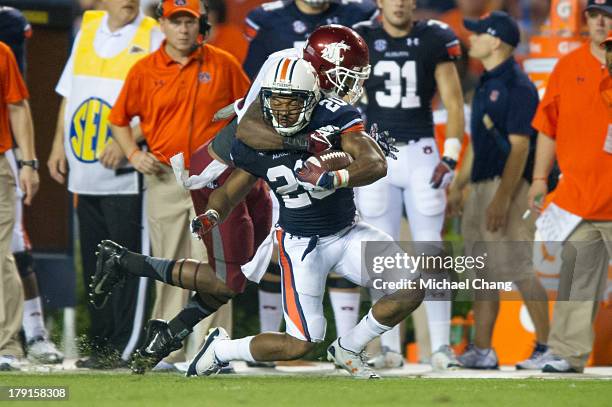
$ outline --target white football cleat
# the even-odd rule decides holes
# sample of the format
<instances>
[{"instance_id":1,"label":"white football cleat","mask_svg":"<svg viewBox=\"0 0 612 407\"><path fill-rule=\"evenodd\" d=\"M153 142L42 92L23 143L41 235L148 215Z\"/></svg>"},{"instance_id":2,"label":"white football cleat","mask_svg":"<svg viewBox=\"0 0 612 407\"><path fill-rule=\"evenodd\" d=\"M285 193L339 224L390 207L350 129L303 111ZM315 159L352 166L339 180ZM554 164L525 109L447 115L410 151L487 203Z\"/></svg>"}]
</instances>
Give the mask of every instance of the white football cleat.
<instances>
[{"instance_id":1,"label":"white football cleat","mask_svg":"<svg viewBox=\"0 0 612 407\"><path fill-rule=\"evenodd\" d=\"M219 327L210 330L205 342L196 355L189 364L186 374L187 377L194 376L207 376L217 374L225 367L229 365L227 362L222 362L217 359L214 350L214 349L219 340L229 340L230 338L226 331L223 328Z\"/></svg>"},{"instance_id":2,"label":"white football cleat","mask_svg":"<svg viewBox=\"0 0 612 407\"><path fill-rule=\"evenodd\" d=\"M34 363L51 364L58 364L63 362L64 356L56 347L55 344L43 336L39 336L31 339L27 344L27 359Z\"/></svg>"},{"instance_id":3,"label":"white football cleat","mask_svg":"<svg viewBox=\"0 0 612 407\"><path fill-rule=\"evenodd\" d=\"M456 370L462 367L462 365L457 358L452 348L448 345L443 345L431 355L431 361L432 369L435 371Z\"/></svg>"},{"instance_id":4,"label":"white football cleat","mask_svg":"<svg viewBox=\"0 0 612 407\"><path fill-rule=\"evenodd\" d=\"M348 350L342 347L339 342L339 337L327 348L327 359L332 362L337 366L345 370L355 378L364 379L379 379L382 378L367 365L366 360L365 352L357 353Z\"/></svg>"}]
</instances>

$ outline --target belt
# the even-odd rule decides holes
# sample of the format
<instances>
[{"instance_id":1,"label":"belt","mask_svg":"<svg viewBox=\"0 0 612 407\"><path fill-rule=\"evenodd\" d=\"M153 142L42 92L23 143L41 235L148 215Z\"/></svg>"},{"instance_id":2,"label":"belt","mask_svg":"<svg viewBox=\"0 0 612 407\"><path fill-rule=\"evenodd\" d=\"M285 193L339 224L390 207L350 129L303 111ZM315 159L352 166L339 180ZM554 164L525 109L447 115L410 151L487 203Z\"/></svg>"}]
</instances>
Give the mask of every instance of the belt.
<instances>
[{"instance_id":1,"label":"belt","mask_svg":"<svg viewBox=\"0 0 612 407\"><path fill-rule=\"evenodd\" d=\"M423 139L434 139L434 137L428 136L424 136L413 139L411 139L407 141L397 141L393 144L397 147L400 146L404 146L414 144L418 142Z\"/></svg>"},{"instance_id":2,"label":"belt","mask_svg":"<svg viewBox=\"0 0 612 407\"><path fill-rule=\"evenodd\" d=\"M290 239L295 237L299 239L304 238L309 240L308 244L302 256L301 260L303 261L307 255L315 249L320 239L332 236L341 237L347 233L354 227L357 222L357 217L353 223L334 233L330 235L322 236L316 235L309 237L302 237L295 235L289 233Z\"/></svg>"}]
</instances>

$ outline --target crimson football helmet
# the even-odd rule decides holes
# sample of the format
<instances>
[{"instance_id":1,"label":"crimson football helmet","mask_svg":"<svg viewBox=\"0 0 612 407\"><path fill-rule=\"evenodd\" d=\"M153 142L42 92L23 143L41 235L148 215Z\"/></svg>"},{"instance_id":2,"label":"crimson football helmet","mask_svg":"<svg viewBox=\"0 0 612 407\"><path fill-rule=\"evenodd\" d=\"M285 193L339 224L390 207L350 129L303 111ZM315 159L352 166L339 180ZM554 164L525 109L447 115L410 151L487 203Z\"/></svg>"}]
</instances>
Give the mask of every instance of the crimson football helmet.
<instances>
[{"instance_id":1,"label":"crimson football helmet","mask_svg":"<svg viewBox=\"0 0 612 407\"><path fill-rule=\"evenodd\" d=\"M312 64L318 75L321 90L326 94L343 98L347 96L351 104L355 103L361 96L363 92L363 84L370 74L368 46L361 36L353 30L344 26L333 24L319 27L310 34L303 50L303 58Z\"/></svg>"}]
</instances>

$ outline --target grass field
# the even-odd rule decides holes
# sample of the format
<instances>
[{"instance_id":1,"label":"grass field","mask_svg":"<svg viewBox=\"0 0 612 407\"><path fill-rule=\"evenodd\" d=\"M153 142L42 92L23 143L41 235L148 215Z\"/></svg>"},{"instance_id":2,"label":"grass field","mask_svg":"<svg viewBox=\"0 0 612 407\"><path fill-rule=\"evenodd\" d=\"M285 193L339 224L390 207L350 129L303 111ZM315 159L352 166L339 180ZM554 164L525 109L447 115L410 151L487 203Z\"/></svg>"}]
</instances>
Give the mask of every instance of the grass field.
<instances>
[{"instance_id":1,"label":"grass field","mask_svg":"<svg viewBox=\"0 0 612 407\"><path fill-rule=\"evenodd\" d=\"M126 406L221 406L225 407L234 406L400 406L444 406L497 407L554 406L591 407L612 405L612 382L608 380L482 379L454 379L388 378L378 381L360 381L345 377L307 376L261 377L235 376L231 377L193 378L188 379L174 374L151 374L144 376L136 376L128 374L88 374L76 375L54 374L0 374L0 386L69 386L69 401L44 402L44 406L64 406L71 405L88 407L103 406L121 407ZM12 406L32 405L32 402L0 402Z\"/></svg>"}]
</instances>

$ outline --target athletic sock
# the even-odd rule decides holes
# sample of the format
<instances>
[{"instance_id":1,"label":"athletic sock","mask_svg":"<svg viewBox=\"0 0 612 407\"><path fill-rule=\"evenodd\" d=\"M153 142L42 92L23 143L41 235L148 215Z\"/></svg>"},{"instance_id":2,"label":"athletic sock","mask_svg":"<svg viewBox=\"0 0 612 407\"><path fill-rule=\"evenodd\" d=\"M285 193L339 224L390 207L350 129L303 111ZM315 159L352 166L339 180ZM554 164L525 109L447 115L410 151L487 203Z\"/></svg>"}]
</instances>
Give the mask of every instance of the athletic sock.
<instances>
[{"instance_id":1,"label":"athletic sock","mask_svg":"<svg viewBox=\"0 0 612 407\"><path fill-rule=\"evenodd\" d=\"M47 338L47 332L44 325L42 305L40 296L24 301L23 314L23 320L22 324L24 329L27 342L34 338L41 336Z\"/></svg>"},{"instance_id":2,"label":"athletic sock","mask_svg":"<svg viewBox=\"0 0 612 407\"><path fill-rule=\"evenodd\" d=\"M282 296L280 292L272 292L265 290L260 287L258 291L260 326L261 332L276 332L279 330L281 321L283 317L282 306ZM278 284L280 290L280 282Z\"/></svg>"},{"instance_id":3,"label":"athletic sock","mask_svg":"<svg viewBox=\"0 0 612 407\"><path fill-rule=\"evenodd\" d=\"M329 294L334 314L337 336L342 337L357 324L359 314L360 296L359 292L329 290Z\"/></svg>"},{"instance_id":4,"label":"athletic sock","mask_svg":"<svg viewBox=\"0 0 612 407\"><path fill-rule=\"evenodd\" d=\"M431 300L425 302L430 338L431 348L432 352L436 352L442 345L449 345L450 341L450 327L451 305L451 301Z\"/></svg>"},{"instance_id":5,"label":"athletic sock","mask_svg":"<svg viewBox=\"0 0 612 407\"><path fill-rule=\"evenodd\" d=\"M190 298L187 304L179 313L176 317L169 321L169 329L172 335L182 340L193 331L194 326L198 324L202 320L216 311L205 305L197 293Z\"/></svg>"},{"instance_id":6,"label":"athletic sock","mask_svg":"<svg viewBox=\"0 0 612 407\"><path fill-rule=\"evenodd\" d=\"M400 323L394 327L381 335L381 347L383 351L390 351L398 353L402 353L401 350L401 344ZM380 290L370 289L370 294L373 304L382 298L385 294Z\"/></svg>"},{"instance_id":7,"label":"athletic sock","mask_svg":"<svg viewBox=\"0 0 612 407\"><path fill-rule=\"evenodd\" d=\"M367 315L352 329L344 336L339 339L339 343L343 348L356 353L360 353L371 340L387 331L391 330L391 327L380 324L374 317L371 308Z\"/></svg>"},{"instance_id":8,"label":"athletic sock","mask_svg":"<svg viewBox=\"0 0 612 407\"><path fill-rule=\"evenodd\" d=\"M249 336L244 338L232 340L221 340L216 343L214 352L217 359L221 362L228 362L234 360L241 360L249 362L255 362L250 350L250 344L254 336Z\"/></svg>"},{"instance_id":9,"label":"athletic sock","mask_svg":"<svg viewBox=\"0 0 612 407\"><path fill-rule=\"evenodd\" d=\"M152 278L156 280L171 284L172 282L172 270L176 261L172 260L147 256L129 251L126 251L121 257L120 263L129 273L134 275Z\"/></svg>"}]
</instances>

